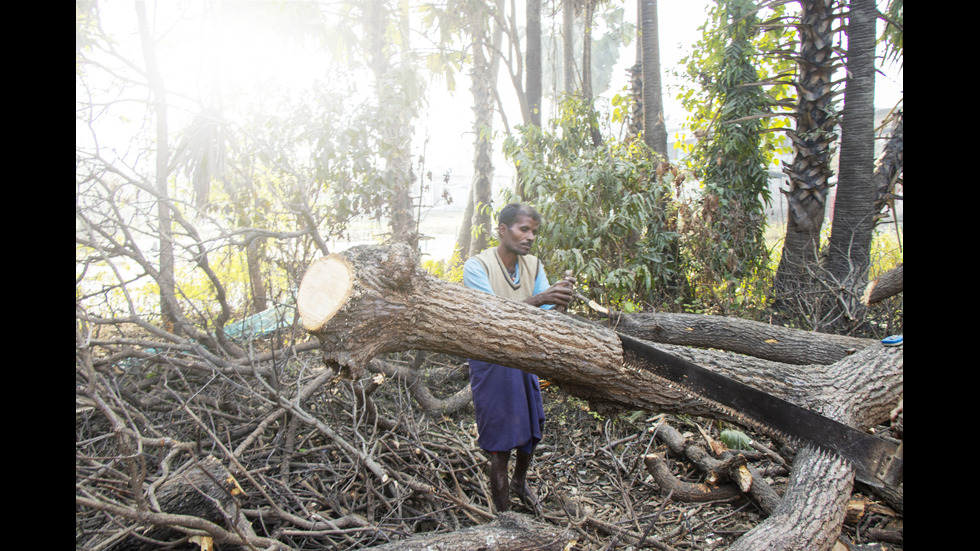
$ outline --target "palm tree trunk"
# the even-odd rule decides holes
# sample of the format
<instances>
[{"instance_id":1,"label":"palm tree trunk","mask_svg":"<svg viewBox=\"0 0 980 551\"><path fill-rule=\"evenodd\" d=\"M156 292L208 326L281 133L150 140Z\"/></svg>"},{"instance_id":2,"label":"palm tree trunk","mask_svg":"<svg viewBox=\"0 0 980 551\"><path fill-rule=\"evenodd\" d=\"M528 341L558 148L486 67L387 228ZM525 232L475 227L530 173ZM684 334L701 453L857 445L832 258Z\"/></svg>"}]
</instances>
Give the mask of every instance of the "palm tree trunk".
<instances>
[{"instance_id":1,"label":"palm tree trunk","mask_svg":"<svg viewBox=\"0 0 980 551\"><path fill-rule=\"evenodd\" d=\"M659 51L657 0L640 0L640 10L643 86L643 128L644 142L655 152L667 157L667 136L663 106L661 70Z\"/></svg>"},{"instance_id":2,"label":"palm tree trunk","mask_svg":"<svg viewBox=\"0 0 980 551\"><path fill-rule=\"evenodd\" d=\"M789 188L786 192L789 213L782 255L775 278L775 292L777 301L784 306L791 304L805 286L812 282L819 251L819 239L824 217L826 199L832 173L831 165L832 145L836 139L834 129L839 118L835 109L833 75L835 59L833 48L834 20L832 0L802 0L801 4L800 27L801 49L798 64L797 94L799 103L795 130L788 133L794 148L794 161L784 170L789 178Z\"/></svg>"},{"instance_id":3,"label":"palm tree trunk","mask_svg":"<svg viewBox=\"0 0 980 551\"><path fill-rule=\"evenodd\" d=\"M876 8L874 0L851 0L847 31L848 44L844 104L842 116L839 173L831 235L828 246L823 252L822 265L828 276L854 290L857 296L867 282L872 236L877 214L875 207L876 191L874 185L874 96L875 84Z\"/></svg>"}]
</instances>

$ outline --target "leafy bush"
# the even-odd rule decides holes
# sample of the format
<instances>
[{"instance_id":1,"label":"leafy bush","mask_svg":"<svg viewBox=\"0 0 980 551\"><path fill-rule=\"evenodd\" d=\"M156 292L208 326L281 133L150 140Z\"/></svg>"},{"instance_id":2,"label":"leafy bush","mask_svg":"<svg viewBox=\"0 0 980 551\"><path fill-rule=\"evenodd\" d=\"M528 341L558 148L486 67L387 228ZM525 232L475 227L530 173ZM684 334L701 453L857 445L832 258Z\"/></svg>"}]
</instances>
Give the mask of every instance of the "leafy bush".
<instances>
[{"instance_id":1,"label":"leafy bush","mask_svg":"<svg viewBox=\"0 0 980 551\"><path fill-rule=\"evenodd\" d=\"M569 270L577 277L580 292L595 300L621 308L635 304L657 302L669 283L677 274L674 250L677 236L674 225L676 211L670 191L670 184L676 174L639 140L624 142L609 140L596 146L593 137L597 122L595 113L575 97L566 98L547 131L536 127L519 127L519 135L506 139L504 152L516 165L524 193L544 217L536 249L552 275Z\"/></svg>"}]
</instances>

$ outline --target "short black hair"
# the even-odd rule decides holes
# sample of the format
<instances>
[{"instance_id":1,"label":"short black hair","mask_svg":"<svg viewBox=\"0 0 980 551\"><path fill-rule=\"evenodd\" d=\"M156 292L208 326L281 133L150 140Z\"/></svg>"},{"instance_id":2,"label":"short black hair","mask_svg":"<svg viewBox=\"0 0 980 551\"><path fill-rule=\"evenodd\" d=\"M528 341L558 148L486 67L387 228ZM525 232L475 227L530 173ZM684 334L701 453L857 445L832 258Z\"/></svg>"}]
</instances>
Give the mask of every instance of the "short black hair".
<instances>
[{"instance_id":1,"label":"short black hair","mask_svg":"<svg viewBox=\"0 0 980 551\"><path fill-rule=\"evenodd\" d=\"M541 215L531 206L521 203L510 203L501 209L498 215L498 224L502 224L509 227L515 223L520 216L526 216L532 219L539 224L541 223Z\"/></svg>"}]
</instances>

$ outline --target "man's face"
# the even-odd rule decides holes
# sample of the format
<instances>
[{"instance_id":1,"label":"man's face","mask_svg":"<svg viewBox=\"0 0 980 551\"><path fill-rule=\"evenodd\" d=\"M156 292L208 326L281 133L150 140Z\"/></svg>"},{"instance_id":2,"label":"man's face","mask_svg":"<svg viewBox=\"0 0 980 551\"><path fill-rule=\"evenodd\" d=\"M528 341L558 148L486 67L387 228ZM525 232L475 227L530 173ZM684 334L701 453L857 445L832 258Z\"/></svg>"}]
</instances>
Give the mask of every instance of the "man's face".
<instances>
[{"instance_id":1,"label":"man's face","mask_svg":"<svg viewBox=\"0 0 980 551\"><path fill-rule=\"evenodd\" d=\"M528 254L535 240L538 229L539 223L532 218L525 215L520 215L510 227L500 223L498 229L500 237L500 242L507 250L519 255L524 255Z\"/></svg>"}]
</instances>

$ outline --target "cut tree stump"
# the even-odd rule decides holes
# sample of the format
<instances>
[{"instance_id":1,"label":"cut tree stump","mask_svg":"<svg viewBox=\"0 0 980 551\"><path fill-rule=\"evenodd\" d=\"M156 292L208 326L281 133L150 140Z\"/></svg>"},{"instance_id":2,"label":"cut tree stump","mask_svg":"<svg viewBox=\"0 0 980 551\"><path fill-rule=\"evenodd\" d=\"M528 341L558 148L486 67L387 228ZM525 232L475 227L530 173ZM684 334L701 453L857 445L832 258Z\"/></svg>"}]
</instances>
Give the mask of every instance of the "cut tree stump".
<instances>
[{"instance_id":1,"label":"cut tree stump","mask_svg":"<svg viewBox=\"0 0 980 551\"><path fill-rule=\"evenodd\" d=\"M304 327L318 339L325 363L346 376L361 378L369 361L379 355L406 350L422 350L503 364L539 375L599 408L638 410L700 416L739 422L713 410L684 390L646 371L624 367L621 341L615 331L570 316L510 301L435 278L419 267L416 253L406 245L360 246L320 259L310 267L299 288L297 305ZM864 431L888 419L903 394L903 346L886 348L875 342L829 365L795 365L773 362L745 362L739 354L714 355L712 362L695 361L705 368ZM744 537L761 533L785 543L783 549L828 549L837 538L853 482L853 469L835 456L804 447L793 466L793 485L771 518ZM657 345L667 351L682 356L703 354L695 349ZM784 506L800 508L805 515L784 511Z\"/></svg>"}]
</instances>

